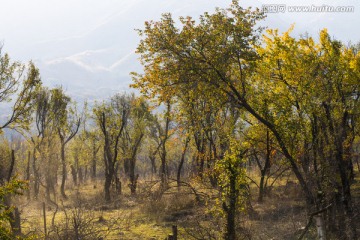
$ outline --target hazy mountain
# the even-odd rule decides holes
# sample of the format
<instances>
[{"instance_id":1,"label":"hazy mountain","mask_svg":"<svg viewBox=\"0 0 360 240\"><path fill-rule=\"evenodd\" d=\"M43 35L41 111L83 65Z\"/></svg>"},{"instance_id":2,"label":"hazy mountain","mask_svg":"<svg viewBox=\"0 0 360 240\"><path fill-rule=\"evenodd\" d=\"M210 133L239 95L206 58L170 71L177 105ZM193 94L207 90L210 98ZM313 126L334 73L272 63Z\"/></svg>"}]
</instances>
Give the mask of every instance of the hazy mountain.
<instances>
[{"instance_id":1,"label":"hazy mountain","mask_svg":"<svg viewBox=\"0 0 360 240\"><path fill-rule=\"evenodd\" d=\"M61 85L76 99L80 101L86 98L92 99L105 98L118 91L129 90L128 85L132 82L129 73L132 71L141 71L141 67L138 61L135 52L139 39L138 35L135 29L143 28L145 20L159 19L164 12L171 12L176 18L181 15L186 15L197 16L205 11L213 11L216 6L227 6L230 1L222 1L228 3L219 5L220 1L170 1L164 4L164 1L151 1L139 0L125 6L119 5L117 11L113 13L102 21L89 31L81 35L77 36L34 43L28 50L28 55L38 56L35 61L41 72L44 83L51 86Z\"/></svg>"}]
</instances>

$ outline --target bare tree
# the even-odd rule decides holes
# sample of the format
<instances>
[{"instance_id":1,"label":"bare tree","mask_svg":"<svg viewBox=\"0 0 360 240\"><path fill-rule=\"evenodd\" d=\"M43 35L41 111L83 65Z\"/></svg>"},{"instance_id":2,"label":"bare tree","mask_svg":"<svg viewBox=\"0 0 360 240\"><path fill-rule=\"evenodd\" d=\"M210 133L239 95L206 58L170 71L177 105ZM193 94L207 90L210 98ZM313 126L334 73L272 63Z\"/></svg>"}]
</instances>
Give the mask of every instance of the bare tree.
<instances>
[{"instance_id":1,"label":"bare tree","mask_svg":"<svg viewBox=\"0 0 360 240\"><path fill-rule=\"evenodd\" d=\"M115 172L115 165L118 159L120 138L125 128L130 111L129 96L125 95L115 95L108 103L104 103L101 105L97 105L94 109L94 113L97 124L103 134L104 146L105 179L104 187L105 197L106 202L111 200L110 189L111 183L113 179Z\"/></svg>"},{"instance_id":2,"label":"bare tree","mask_svg":"<svg viewBox=\"0 0 360 240\"><path fill-rule=\"evenodd\" d=\"M65 150L66 146L73 138L77 133L79 129L81 121L81 117L79 117L76 108L70 105L71 101L70 97L66 96L62 89L63 88L56 88L51 91L51 100L52 114L54 114L54 123L56 128L57 134L60 140L60 152L62 168L61 194L63 198L67 198L65 191L65 184L67 176L66 159L65 154Z\"/></svg>"},{"instance_id":3,"label":"bare tree","mask_svg":"<svg viewBox=\"0 0 360 240\"><path fill-rule=\"evenodd\" d=\"M152 119L152 115L150 114L149 107L145 100L142 98L136 98L132 94L129 100L131 108L127 123L125 128L124 133L121 138L121 146L122 152L124 156L124 169L129 178L130 182L129 186L132 194L136 193L138 175L134 173L136 165L137 155L140 149L142 142L145 137L146 130L148 126L148 124Z\"/></svg>"}]
</instances>

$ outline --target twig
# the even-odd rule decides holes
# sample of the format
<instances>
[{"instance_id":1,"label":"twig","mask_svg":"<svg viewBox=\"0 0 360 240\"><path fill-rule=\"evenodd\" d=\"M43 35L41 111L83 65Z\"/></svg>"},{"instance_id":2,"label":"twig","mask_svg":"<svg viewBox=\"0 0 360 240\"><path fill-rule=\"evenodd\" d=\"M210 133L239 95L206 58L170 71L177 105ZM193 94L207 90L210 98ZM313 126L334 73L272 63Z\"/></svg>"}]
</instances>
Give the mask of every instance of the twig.
<instances>
[{"instance_id":1,"label":"twig","mask_svg":"<svg viewBox=\"0 0 360 240\"><path fill-rule=\"evenodd\" d=\"M248 176L245 177L247 178L259 188L261 187L253 180L253 179Z\"/></svg>"},{"instance_id":2,"label":"twig","mask_svg":"<svg viewBox=\"0 0 360 240\"><path fill-rule=\"evenodd\" d=\"M270 187L272 187L279 177L283 175L282 174L286 171L290 169L289 167L287 168L286 168L282 171L275 177L273 181L270 185Z\"/></svg>"}]
</instances>

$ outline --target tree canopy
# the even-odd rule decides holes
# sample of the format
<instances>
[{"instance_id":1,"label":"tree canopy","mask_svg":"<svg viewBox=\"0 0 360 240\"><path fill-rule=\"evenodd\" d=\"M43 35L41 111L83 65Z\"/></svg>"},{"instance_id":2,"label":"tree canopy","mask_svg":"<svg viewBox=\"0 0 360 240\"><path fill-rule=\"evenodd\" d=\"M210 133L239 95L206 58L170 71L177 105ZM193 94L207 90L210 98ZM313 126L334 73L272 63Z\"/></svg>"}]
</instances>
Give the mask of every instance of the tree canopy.
<instances>
[{"instance_id":1,"label":"tree canopy","mask_svg":"<svg viewBox=\"0 0 360 240\"><path fill-rule=\"evenodd\" d=\"M211 103L216 110L221 104L229 103L244 113L242 119L251 123L253 118L270 131L291 167L304 192L310 211L321 210L329 204L344 207L343 211L349 221L349 226L352 237L356 236L350 187L353 176L350 157L353 141L358 132L357 119L359 114L360 58L359 52L330 37L326 29L321 30L318 41L307 35L296 38L290 35L292 28L282 34L270 29L261 35L263 28L258 27L258 22L265 17L259 10L243 9L235 0L229 9L217 9L215 13L202 15L198 23L190 17L180 19L180 27L175 23L170 14L164 14L159 22L145 22L145 30L139 30L141 41L137 50L144 68L144 74L133 73L134 87L138 88L149 97L158 99L163 102L173 99L179 102L187 102L181 106L186 108L202 98ZM345 199L341 203L337 201L338 197ZM337 176L334 180L325 176Z\"/></svg>"}]
</instances>

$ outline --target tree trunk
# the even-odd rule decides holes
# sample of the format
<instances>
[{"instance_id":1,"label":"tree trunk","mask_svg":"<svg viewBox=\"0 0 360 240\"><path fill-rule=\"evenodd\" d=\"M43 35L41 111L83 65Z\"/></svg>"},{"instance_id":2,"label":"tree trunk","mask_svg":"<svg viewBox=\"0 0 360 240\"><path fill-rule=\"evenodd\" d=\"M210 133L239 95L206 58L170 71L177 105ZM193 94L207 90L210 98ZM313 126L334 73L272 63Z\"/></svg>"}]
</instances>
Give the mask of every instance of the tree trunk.
<instances>
[{"instance_id":1,"label":"tree trunk","mask_svg":"<svg viewBox=\"0 0 360 240\"><path fill-rule=\"evenodd\" d=\"M235 240L236 238L236 228L235 224L236 210L236 202L237 198L236 183L236 178L235 174L231 174L229 177L230 182L229 183L230 190L229 197L229 202L227 206L226 203L223 203L223 209L225 210L226 214L226 221L227 219L226 226L226 231L224 237L225 240Z\"/></svg>"},{"instance_id":2,"label":"tree trunk","mask_svg":"<svg viewBox=\"0 0 360 240\"><path fill-rule=\"evenodd\" d=\"M105 176L104 193L105 191L105 200L106 202L110 202L111 198L110 190L112 178L113 174L106 173Z\"/></svg>"},{"instance_id":3,"label":"tree trunk","mask_svg":"<svg viewBox=\"0 0 360 240\"><path fill-rule=\"evenodd\" d=\"M318 239L321 240L326 240L326 234L325 225L324 221L323 214L318 214L320 215L315 216L315 219L317 231Z\"/></svg>"},{"instance_id":4,"label":"tree trunk","mask_svg":"<svg viewBox=\"0 0 360 240\"><path fill-rule=\"evenodd\" d=\"M137 182L139 175L138 173L135 177L135 174L131 174L130 179L130 186L131 194L134 195L136 194Z\"/></svg>"},{"instance_id":5,"label":"tree trunk","mask_svg":"<svg viewBox=\"0 0 360 240\"><path fill-rule=\"evenodd\" d=\"M65 157L65 144L63 143L61 143L61 157L62 169L62 173L61 190L61 194L64 199L67 199L67 197L65 193L65 184L67 176L66 164Z\"/></svg>"},{"instance_id":6,"label":"tree trunk","mask_svg":"<svg viewBox=\"0 0 360 240\"><path fill-rule=\"evenodd\" d=\"M104 157L105 163L105 181L104 186L105 200L106 202L110 202L111 198L111 192L110 190L113 177L114 177L115 165L116 160L114 160L112 159L112 155L109 148L105 147L104 151L105 155Z\"/></svg>"},{"instance_id":7,"label":"tree trunk","mask_svg":"<svg viewBox=\"0 0 360 240\"><path fill-rule=\"evenodd\" d=\"M96 179L97 169L97 153L99 148L96 148L96 145L94 140L93 144L92 159L91 176L92 180L95 180Z\"/></svg>"},{"instance_id":8,"label":"tree trunk","mask_svg":"<svg viewBox=\"0 0 360 240\"><path fill-rule=\"evenodd\" d=\"M359 173L360 171L360 169L359 158L360 157L356 156L354 161L356 162L358 170Z\"/></svg>"},{"instance_id":9,"label":"tree trunk","mask_svg":"<svg viewBox=\"0 0 360 240\"><path fill-rule=\"evenodd\" d=\"M179 165L177 171L177 182L178 190L180 190L180 183L181 173L185 159L185 157L189 141L189 138L187 138L185 144L184 148L183 149Z\"/></svg>"},{"instance_id":10,"label":"tree trunk","mask_svg":"<svg viewBox=\"0 0 360 240\"><path fill-rule=\"evenodd\" d=\"M167 106L166 117L164 133L162 137L161 154L160 153L161 159L161 170L160 174L161 180L161 188L164 189L167 185L168 178L167 165L166 159L167 155L166 143L169 137L170 117L170 113L171 107L170 102L167 102Z\"/></svg>"},{"instance_id":11,"label":"tree trunk","mask_svg":"<svg viewBox=\"0 0 360 240\"><path fill-rule=\"evenodd\" d=\"M77 155L77 153L74 158L74 165L72 169L71 169L74 181L74 184L77 186L81 183L80 174L79 159Z\"/></svg>"},{"instance_id":12,"label":"tree trunk","mask_svg":"<svg viewBox=\"0 0 360 240\"><path fill-rule=\"evenodd\" d=\"M84 178L83 176L85 183L87 181L88 177L88 166L85 166L84 173Z\"/></svg>"},{"instance_id":13,"label":"tree trunk","mask_svg":"<svg viewBox=\"0 0 360 240\"><path fill-rule=\"evenodd\" d=\"M40 179L39 172L36 165L36 159L37 161L36 155L36 151L34 148L33 153L33 159L32 166L34 174L34 199L36 200L38 199L40 183Z\"/></svg>"},{"instance_id":14,"label":"tree trunk","mask_svg":"<svg viewBox=\"0 0 360 240\"><path fill-rule=\"evenodd\" d=\"M71 170L71 173L74 185L77 186L78 184L77 177L77 173L76 168L72 165L70 166Z\"/></svg>"},{"instance_id":15,"label":"tree trunk","mask_svg":"<svg viewBox=\"0 0 360 240\"><path fill-rule=\"evenodd\" d=\"M265 177L269 170L271 166L270 162L271 160L271 145L269 133L269 131L267 128L266 137L266 152L265 163L263 169L261 169L261 176L259 188L259 195L258 202L263 202L263 197L265 190ZM261 166L259 162L259 166Z\"/></svg>"},{"instance_id":16,"label":"tree trunk","mask_svg":"<svg viewBox=\"0 0 360 240\"><path fill-rule=\"evenodd\" d=\"M139 148L141 142L143 138L144 134L142 133L137 140L134 146L133 147L132 155L129 164L130 162L130 170L129 174L130 178L130 184L131 194L136 194L137 182L139 176L138 173L135 177L135 172L136 162L137 152Z\"/></svg>"},{"instance_id":17,"label":"tree trunk","mask_svg":"<svg viewBox=\"0 0 360 240\"><path fill-rule=\"evenodd\" d=\"M21 220L20 213L17 206L16 208L15 206L13 213L13 221L11 225L12 229L13 232L15 236L20 236L21 234Z\"/></svg>"},{"instance_id":18,"label":"tree trunk","mask_svg":"<svg viewBox=\"0 0 360 240\"><path fill-rule=\"evenodd\" d=\"M129 176L130 172L130 160L129 158L125 158L123 162L124 170L125 175Z\"/></svg>"},{"instance_id":19,"label":"tree trunk","mask_svg":"<svg viewBox=\"0 0 360 240\"><path fill-rule=\"evenodd\" d=\"M166 134L162 143L162 148L160 156L161 160L160 172L161 184L161 188L165 188L166 187L168 178L166 168L166 158L167 152L166 147L167 131L166 129Z\"/></svg>"},{"instance_id":20,"label":"tree trunk","mask_svg":"<svg viewBox=\"0 0 360 240\"><path fill-rule=\"evenodd\" d=\"M137 182L135 175L135 161L134 159L130 159L129 164L130 162L130 167L129 171L130 169L129 175L130 183L129 187L130 186L131 193L132 195L136 194L136 180Z\"/></svg>"},{"instance_id":21,"label":"tree trunk","mask_svg":"<svg viewBox=\"0 0 360 240\"><path fill-rule=\"evenodd\" d=\"M115 182L116 190L117 194L120 195L122 194L122 185L119 177L116 176L115 178Z\"/></svg>"},{"instance_id":22,"label":"tree trunk","mask_svg":"<svg viewBox=\"0 0 360 240\"><path fill-rule=\"evenodd\" d=\"M114 176L115 170L115 166L117 154L116 152L114 156L113 156L109 147L109 145L106 141L104 148L104 152L105 172L105 181L104 186L105 200L106 202L110 202L111 198L111 194L110 190L112 181Z\"/></svg>"},{"instance_id":23,"label":"tree trunk","mask_svg":"<svg viewBox=\"0 0 360 240\"><path fill-rule=\"evenodd\" d=\"M31 158L31 153L29 150L28 152L27 164L26 173L26 180L29 184L30 182L30 174ZM29 187L26 191L27 199L28 200L30 200L31 196L30 189Z\"/></svg>"},{"instance_id":24,"label":"tree trunk","mask_svg":"<svg viewBox=\"0 0 360 240\"><path fill-rule=\"evenodd\" d=\"M47 229L46 214L46 209L45 202L43 202L43 208L42 206L43 214L43 220L44 228L45 240L48 239L47 233Z\"/></svg>"},{"instance_id":25,"label":"tree trunk","mask_svg":"<svg viewBox=\"0 0 360 240\"><path fill-rule=\"evenodd\" d=\"M84 177L82 169L82 167L78 167L78 170L77 170L79 178L79 184L82 184L84 181Z\"/></svg>"},{"instance_id":26,"label":"tree trunk","mask_svg":"<svg viewBox=\"0 0 360 240\"><path fill-rule=\"evenodd\" d=\"M49 170L48 169L45 177L46 181L46 185L45 189L46 197L47 202L52 202L51 199L51 194L50 196L52 185L51 187L52 183L52 182Z\"/></svg>"},{"instance_id":27,"label":"tree trunk","mask_svg":"<svg viewBox=\"0 0 360 240\"><path fill-rule=\"evenodd\" d=\"M342 202L345 211L346 217L348 221L346 225L349 227L350 239L357 239L357 230L353 208L351 192L351 188L350 179L351 175L346 165L347 161L351 160L344 158L343 140L341 139L346 139L345 133L342 133L335 142L337 150L336 155L337 164L338 170L340 174L342 189L341 187L342 198Z\"/></svg>"},{"instance_id":28,"label":"tree trunk","mask_svg":"<svg viewBox=\"0 0 360 240\"><path fill-rule=\"evenodd\" d=\"M97 169L96 162L96 158L93 158L92 162L91 175L92 180L95 180L96 179Z\"/></svg>"},{"instance_id":29,"label":"tree trunk","mask_svg":"<svg viewBox=\"0 0 360 240\"><path fill-rule=\"evenodd\" d=\"M20 236L21 234L21 222L20 213L17 207L13 207L13 211L9 212L8 217L9 217L9 221L11 228L12 233L16 236ZM10 197L6 197L5 200L5 204L8 211L11 207L11 202Z\"/></svg>"},{"instance_id":30,"label":"tree trunk","mask_svg":"<svg viewBox=\"0 0 360 240\"><path fill-rule=\"evenodd\" d=\"M261 171L261 175L259 187L259 193L258 202L261 203L263 202L264 188L264 182L265 176L264 172L266 171L262 170Z\"/></svg>"},{"instance_id":31,"label":"tree trunk","mask_svg":"<svg viewBox=\"0 0 360 240\"><path fill-rule=\"evenodd\" d=\"M13 211L10 211L8 214L10 224L12 232L15 236L17 236L21 235L21 226L20 215L19 211L17 207L14 207ZM14 167L15 163L15 152L12 148L11 153L11 161L10 166L7 177L7 182L10 182ZM10 196L5 196L5 198L3 199L6 210L10 210L11 208L11 196L9 195Z\"/></svg>"},{"instance_id":32,"label":"tree trunk","mask_svg":"<svg viewBox=\"0 0 360 240\"><path fill-rule=\"evenodd\" d=\"M161 173L160 171L161 184L162 188L165 188L167 182L166 165L166 153L163 153L161 157Z\"/></svg>"},{"instance_id":33,"label":"tree trunk","mask_svg":"<svg viewBox=\"0 0 360 240\"><path fill-rule=\"evenodd\" d=\"M166 149L166 143L164 139L161 154L161 162L160 171L161 187L162 189L166 188L168 178L166 168L166 154L167 156Z\"/></svg>"},{"instance_id":34,"label":"tree trunk","mask_svg":"<svg viewBox=\"0 0 360 240\"><path fill-rule=\"evenodd\" d=\"M204 156L204 152L199 152L198 155L197 160L198 170L198 174L201 179L203 178L204 166L205 161Z\"/></svg>"},{"instance_id":35,"label":"tree trunk","mask_svg":"<svg viewBox=\"0 0 360 240\"><path fill-rule=\"evenodd\" d=\"M156 162L155 161L156 159L154 155L152 155L151 157L150 155L151 166L152 174L156 174L157 171L156 166Z\"/></svg>"}]
</instances>

